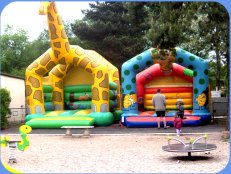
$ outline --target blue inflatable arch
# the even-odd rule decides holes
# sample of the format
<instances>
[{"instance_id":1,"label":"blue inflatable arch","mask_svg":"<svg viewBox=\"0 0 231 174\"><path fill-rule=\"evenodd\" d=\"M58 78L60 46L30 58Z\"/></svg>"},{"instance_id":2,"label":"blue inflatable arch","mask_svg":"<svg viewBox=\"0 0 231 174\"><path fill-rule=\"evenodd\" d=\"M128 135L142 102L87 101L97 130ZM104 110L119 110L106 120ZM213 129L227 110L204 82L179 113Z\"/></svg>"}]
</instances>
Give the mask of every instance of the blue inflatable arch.
<instances>
[{"instance_id":1,"label":"blue inflatable arch","mask_svg":"<svg viewBox=\"0 0 231 174\"><path fill-rule=\"evenodd\" d=\"M211 120L211 115L208 110L209 89L208 72L208 61L201 58L197 56L178 47L175 48L175 63L187 68L193 70L193 110L192 115L200 116L202 121L207 121L206 122ZM122 94L124 98L127 94L132 95L136 97L136 75L143 70L154 64L154 55L158 50L154 48L150 48L142 53L137 55L124 63L123 64L121 69L122 85ZM122 117L127 116L134 115L138 115L138 107L137 102L133 102L131 107L127 108L123 108L123 112ZM204 106L199 106L198 100L202 97L206 97L206 102Z\"/></svg>"}]
</instances>

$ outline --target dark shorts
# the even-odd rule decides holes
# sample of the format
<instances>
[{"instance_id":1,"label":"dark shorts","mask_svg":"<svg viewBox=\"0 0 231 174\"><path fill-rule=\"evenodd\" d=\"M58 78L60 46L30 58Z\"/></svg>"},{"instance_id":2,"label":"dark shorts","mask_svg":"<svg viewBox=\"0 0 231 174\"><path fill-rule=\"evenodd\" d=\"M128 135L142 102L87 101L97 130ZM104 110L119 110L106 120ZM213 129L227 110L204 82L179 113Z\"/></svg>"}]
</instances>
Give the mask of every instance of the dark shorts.
<instances>
[{"instance_id":1,"label":"dark shorts","mask_svg":"<svg viewBox=\"0 0 231 174\"><path fill-rule=\"evenodd\" d=\"M165 111L156 111L157 117L165 117Z\"/></svg>"},{"instance_id":2,"label":"dark shorts","mask_svg":"<svg viewBox=\"0 0 231 174\"><path fill-rule=\"evenodd\" d=\"M182 119L183 119L184 115L181 113L176 114Z\"/></svg>"}]
</instances>

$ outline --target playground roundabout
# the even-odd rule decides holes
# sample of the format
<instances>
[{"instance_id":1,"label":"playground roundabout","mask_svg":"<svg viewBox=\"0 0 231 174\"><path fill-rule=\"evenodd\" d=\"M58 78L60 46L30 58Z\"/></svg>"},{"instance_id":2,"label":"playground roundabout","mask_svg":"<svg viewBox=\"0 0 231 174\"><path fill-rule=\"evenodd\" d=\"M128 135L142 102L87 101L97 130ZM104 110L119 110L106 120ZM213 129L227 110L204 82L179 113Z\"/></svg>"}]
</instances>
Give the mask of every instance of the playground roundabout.
<instances>
[{"instance_id":1,"label":"playground roundabout","mask_svg":"<svg viewBox=\"0 0 231 174\"><path fill-rule=\"evenodd\" d=\"M30 146L27 151L16 151L17 163L12 164L8 164L10 150L6 148L3 149L1 153L1 160L5 163L16 169L25 173L80 173L144 173L184 173L218 173L226 167L229 159L229 141L224 141L221 137L221 133L216 133L208 134L208 143L216 144L217 148L209 152L194 152L191 159L187 158L187 153L170 153L162 150L162 146L167 145L167 134L141 133L135 133L133 134L93 134L88 138L84 138L79 134L75 134L71 137L65 137L64 134L47 135L43 134L29 134ZM192 134L184 134L178 138L180 138L186 142L191 138L196 138L204 135ZM171 136L175 137L173 133Z\"/></svg>"}]
</instances>

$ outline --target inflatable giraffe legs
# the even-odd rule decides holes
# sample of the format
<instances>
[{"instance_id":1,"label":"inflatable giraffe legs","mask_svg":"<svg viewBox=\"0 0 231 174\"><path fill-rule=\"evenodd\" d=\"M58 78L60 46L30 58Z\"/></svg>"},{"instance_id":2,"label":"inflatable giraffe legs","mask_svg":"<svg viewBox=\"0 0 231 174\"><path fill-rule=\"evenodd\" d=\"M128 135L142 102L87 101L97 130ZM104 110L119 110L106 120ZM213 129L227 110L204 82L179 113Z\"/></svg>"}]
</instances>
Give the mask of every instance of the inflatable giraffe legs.
<instances>
[{"instance_id":1,"label":"inflatable giraffe legs","mask_svg":"<svg viewBox=\"0 0 231 174\"><path fill-rule=\"evenodd\" d=\"M50 71L49 75L51 78L52 79L53 97L54 110L63 110L64 108L64 100L63 95L64 97L63 88L63 79L67 73L67 72L72 66L72 64L66 65L58 64Z\"/></svg>"},{"instance_id":2,"label":"inflatable giraffe legs","mask_svg":"<svg viewBox=\"0 0 231 174\"><path fill-rule=\"evenodd\" d=\"M54 55L52 50L50 49L49 49L35 61L26 69L26 80L25 78L26 84L26 93L28 108L28 113L30 114L41 113L45 112L44 103L43 104L44 98L43 94L42 81L42 77L47 73L57 64L57 60Z\"/></svg>"}]
</instances>

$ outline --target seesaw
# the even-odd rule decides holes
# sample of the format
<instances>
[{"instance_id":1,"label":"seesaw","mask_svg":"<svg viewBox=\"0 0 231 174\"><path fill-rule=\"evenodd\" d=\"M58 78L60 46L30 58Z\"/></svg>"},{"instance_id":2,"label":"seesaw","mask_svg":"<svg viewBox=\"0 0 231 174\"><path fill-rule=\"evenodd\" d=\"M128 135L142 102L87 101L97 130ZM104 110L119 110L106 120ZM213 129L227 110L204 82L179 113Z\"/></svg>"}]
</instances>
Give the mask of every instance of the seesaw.
<instances>
[{"instance_id":1,"label":"seesaw","mask_svg":"<svg viewBox=\"0 0 231 174\"><path fill-rule=\"evenodd\" d=\"M210 151L215 149L218 147L214 144L208 144L207 141L208 136L206 133L205 135L198 138L194 140L195 139L191 138L190 139L188 143L185 143L181 140L177 138L168 136L167 138L168 140L168 145L162 146L162 150L169 152L186 152L188 153L188 157L191 157L191 153L194 152L201 152ZM179 143L174 144L170 144L171 139L172 140L175 140L179 142ZM206 141L203 143L198 143L199 139L200 140L203 139Z\"/></svg>"}]
</instances>

